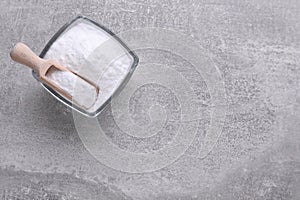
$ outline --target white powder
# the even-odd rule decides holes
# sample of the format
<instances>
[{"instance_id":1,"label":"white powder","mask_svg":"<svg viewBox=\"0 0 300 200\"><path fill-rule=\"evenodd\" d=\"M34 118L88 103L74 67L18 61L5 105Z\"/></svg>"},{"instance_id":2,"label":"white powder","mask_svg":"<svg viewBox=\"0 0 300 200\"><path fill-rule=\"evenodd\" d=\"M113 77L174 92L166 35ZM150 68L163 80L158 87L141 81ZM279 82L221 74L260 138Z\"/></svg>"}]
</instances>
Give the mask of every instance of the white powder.
<instances>
[{"instance_id":1,"label":"white powder","mask_svg":"<svg viewBox=\"0 0 300 200\"><path fill-rule=\"evenodd\" d=\"M46 59L55 59L63 65L82 75L97 84L100 90L98 96L94 105L86 110L89 112L95 112L106 100L110 98L115 91L120 85L128 73L133 62L133 57L119 44L120 43L103 30L91 23L81 21L61 35L52 45L45 56ZM91 91L87 89L76 79L58 71L49 72L49 77L56 83L71 93L78 98L82 95L86 99L91 93ZM74 82L76 82L75 92L73 90L74 86Z\"/></svg>"}]
</instances>

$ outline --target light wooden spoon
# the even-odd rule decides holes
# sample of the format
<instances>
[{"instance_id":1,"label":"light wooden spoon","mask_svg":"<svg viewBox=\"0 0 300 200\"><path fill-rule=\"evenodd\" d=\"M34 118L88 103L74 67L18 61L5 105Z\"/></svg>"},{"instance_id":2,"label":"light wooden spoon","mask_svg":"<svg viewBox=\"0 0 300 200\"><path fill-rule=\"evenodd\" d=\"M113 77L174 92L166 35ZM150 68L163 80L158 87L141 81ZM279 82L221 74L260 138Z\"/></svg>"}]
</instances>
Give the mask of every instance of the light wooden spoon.
<instances>
[{"instance_id":1,"label":"light wooden spoon","mask_svg":"<svg viewBox=\"0 0 300 200\"><path fill-rule=\"evenodd\" d=\"M96 102L91 102L87 103L90 105L83 105L83 103L79 103L73 96L62 88L57 84L53 82L50 78L46 76L48 71L53 67L57 70L58 70L71 73L76 76L78 77L76 78L82 79L83 84L89 84L91 88L92 86L94 89L96 97L98 96L99 92L99 87L93 82L60 64L57 61L53 60L45 60L39 57L26 45L22 43L17 43L13 48L11 52L10 53L11 58L15 61L19 63L27 66L34 70L38 75L40 81L53 89L68 99L72 101L79 106L83 107L85 109L89 108Z\"/></svg>"}]
</instances>

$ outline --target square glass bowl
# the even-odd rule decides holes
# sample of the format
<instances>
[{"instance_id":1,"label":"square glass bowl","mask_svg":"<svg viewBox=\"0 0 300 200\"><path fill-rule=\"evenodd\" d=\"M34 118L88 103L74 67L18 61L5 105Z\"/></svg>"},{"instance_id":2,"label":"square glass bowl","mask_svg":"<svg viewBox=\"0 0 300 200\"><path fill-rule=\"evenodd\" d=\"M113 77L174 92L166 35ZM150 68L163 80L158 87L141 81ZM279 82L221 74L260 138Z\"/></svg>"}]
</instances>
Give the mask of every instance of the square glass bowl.
<instances>
[{"instance_id":1,"label":"square glass bowl","mask_svg":"<svg viewBox=\"0 0 300 200\"><path fill-rule=\"evenodd\" d=\"M103 77L108 77L113 72L108 70L121 64L110 64L113 63L119 63L125 60L128 67L124 68L126 71L114 81L112 88L104 88L101 92L101 85L99 85L100 89L99 96L94 106L90 109L85 110L70 101L51 88L39 81L38 76L33 70L32 73L35 79L40 82L43 87L58 100L69 107L88 117L95 117L103 110L105 106L109 104L113 96L119 93L124 87L129 80L135 69L139 61L139 60L135 53L127 47L127 45L117 36L108 29L101 25L83 16L78 16L70 22L66 24L61 28L58 31L49 41L39 56L45 59L53 59L57 60L62 64L78 72L78 66L83 65L79 61L76 64L76 58L81 57L87 60L91 57L94 57L92 67L97 67L96 64L102 65L105 59L101 59L101 55L97 55L98 52L107 52L108 47L124 52L124 55L115 58L113 62L106 63L106 68L102 70ZM108 40L114 45L102 45ZM101 84L101 77L99 77L99 84Z\"/></svg>"}]
</instances>

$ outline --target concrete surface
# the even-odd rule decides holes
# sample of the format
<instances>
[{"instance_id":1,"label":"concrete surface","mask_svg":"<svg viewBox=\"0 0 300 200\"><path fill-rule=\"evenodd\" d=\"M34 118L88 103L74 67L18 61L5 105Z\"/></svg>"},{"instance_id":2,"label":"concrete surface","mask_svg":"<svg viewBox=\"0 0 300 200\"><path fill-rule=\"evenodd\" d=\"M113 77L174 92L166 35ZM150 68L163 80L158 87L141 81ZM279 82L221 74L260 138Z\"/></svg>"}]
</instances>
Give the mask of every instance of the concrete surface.
<instances>
[{"instance_id":1,"label":"concrete surface","mask_svg":"<svg viewBox=\"0 0 300 200\"><path fill-rule=\"evenodd\" d=\"M1 69L0 110L0 199L209 199L225 199L232 200L243 199L296 200L300 199L300 39L300 3L296 0L254 0L246 1L224 0L178 1L112 0L100 1L91 0L69 1L4 0L0 2L0 30L1 35L0 48ZM12 62L8 54L13 44L19 41L26 43L39 53L53 34L65 23L79 14L85 15L106 26L116 33L146 27L157 27L171 29L193 38L195 43L208 51L224 85L224 99L226 103L221 107L226 109L225 120L220 133L209 152L203 156L199 156L200 145L207 132L205 124L215 128L210 122L184 123L181 113L187 105L181 103L172 90L156 83L146 83L133 93L127 103L132 123L145 128L143 134L136 133L134 137L119 131L117 118L115 122L111 107L107 108L98 118L109 141L124 152L147 153L163 148L171 144L181 126L186 134L196 126L197 132L188 148L173 162L150 172L132 173L116 169L95 158L85 147L76 130L71 111L52 97L33 79L29 70ZM141 59L140 66L150 70L153 60L161 67L172 65L189 81L197 99L190 107L202 106L204 110L209 108L211 95L208 82L204 80L201 73L173 53L155 49L141 49L137 51ZM156 135L147 134L146 130L153 131ZM127 124L119 124L125 129ZM164 74L161 80L167 80ZM178 86L184 85L178 81Z\"/></svg>"}]
</instances>

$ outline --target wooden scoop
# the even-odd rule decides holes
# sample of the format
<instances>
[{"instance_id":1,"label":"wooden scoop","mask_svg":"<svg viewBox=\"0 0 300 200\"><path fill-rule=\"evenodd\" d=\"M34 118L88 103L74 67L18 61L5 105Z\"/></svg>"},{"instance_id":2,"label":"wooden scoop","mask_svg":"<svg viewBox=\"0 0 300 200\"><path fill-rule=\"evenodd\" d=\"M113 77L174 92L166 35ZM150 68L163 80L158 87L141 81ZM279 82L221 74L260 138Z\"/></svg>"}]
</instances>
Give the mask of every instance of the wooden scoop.
<instances>
[{"instance_id":1,"label":"wooden scoop","mask_svg":"<svg viewBox=\"0 0 300 200\"><path fill-rule=\"evenodd\" d=\"M94 104L99 93L99 88L96 84L82 76L71 70L63 66L54 60L45 60L37 56L29 47L22 43L17 43L14 47L10 53L11 58L15 61L19 63L27 66L33 69L38 75L40 81L53 89L68 99L72 101L85 109L89 108ZM73 76L79 80L81 84L85 84L85 88L90 87L93 89L89 88L95 96L94 100L90 100L87 103L76 99L74 96L65 90L48 77L46 73L53 69L68 73L73 73L68 75ZM75 96L81 96L79 94ZM74 88L69 88L72 89Z\"/></svg>"}]
</instances>

